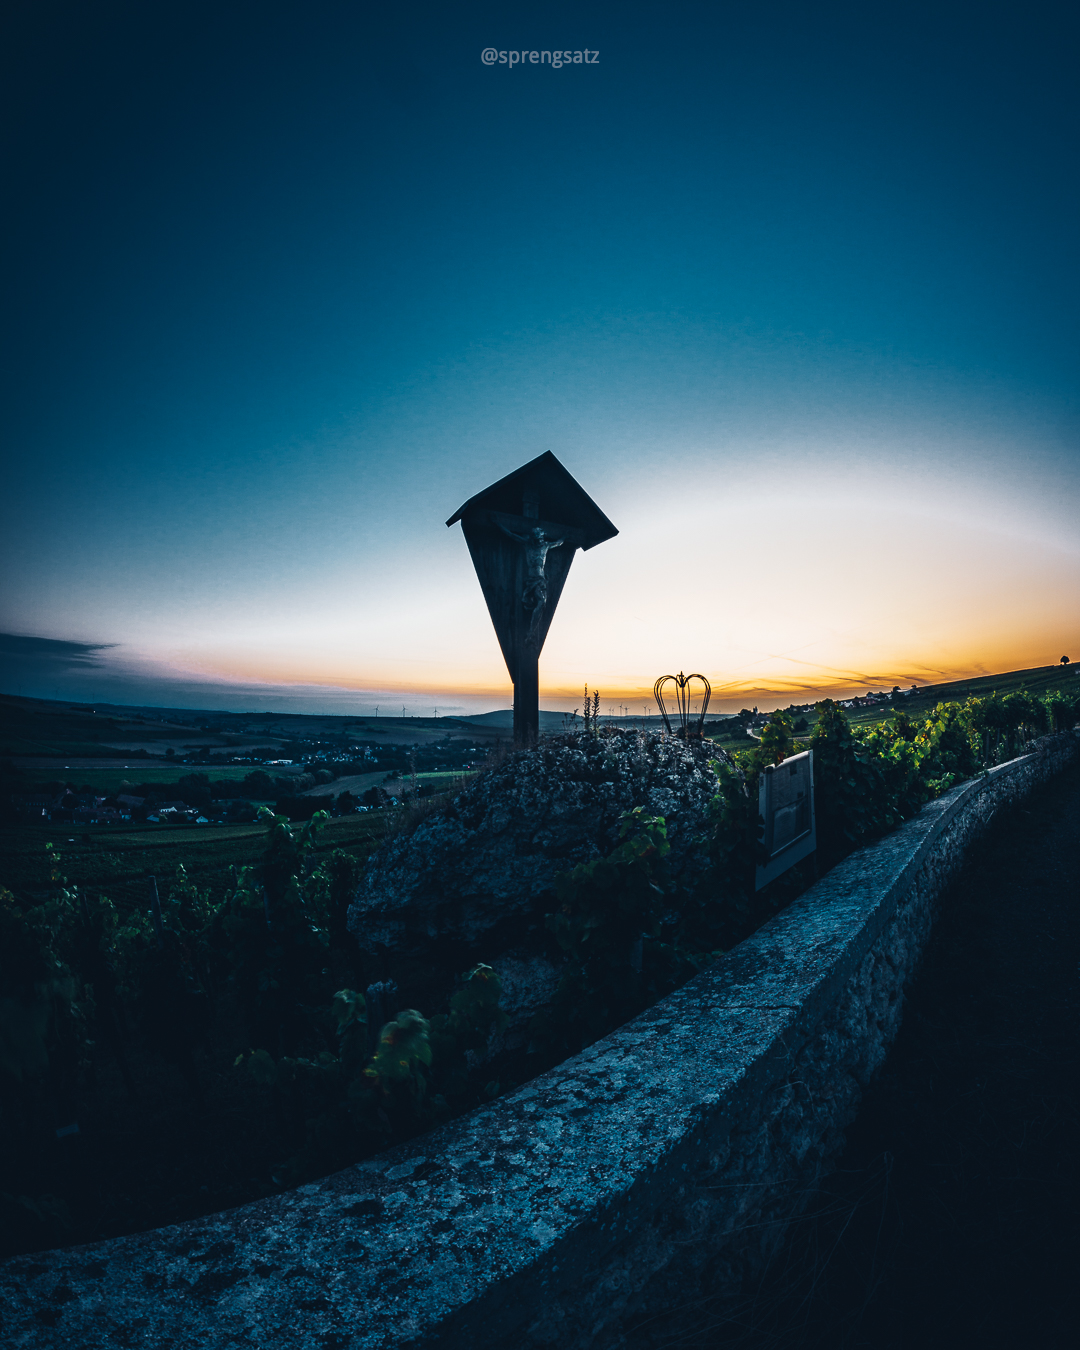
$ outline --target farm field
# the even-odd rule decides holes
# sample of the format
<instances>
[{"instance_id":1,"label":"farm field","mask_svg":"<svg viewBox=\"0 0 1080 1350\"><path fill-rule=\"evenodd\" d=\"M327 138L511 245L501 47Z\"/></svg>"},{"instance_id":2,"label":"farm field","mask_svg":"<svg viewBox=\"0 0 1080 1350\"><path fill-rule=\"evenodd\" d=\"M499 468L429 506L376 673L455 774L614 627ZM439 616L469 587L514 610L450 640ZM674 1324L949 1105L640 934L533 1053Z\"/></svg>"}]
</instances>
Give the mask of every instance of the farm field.
<instances>
[{"instance_id":1,"label":"farm field","mask_svg":"<svg viewBox=\"0 0 1080 1350\"><path fill-rule=\"evenodd\" d=\"M267 715L191 710L87 705L0 695L0 757L98 758L135 757L140 748L149 756L162 758L169 747L179 754L195 749L241 753L258 747L270 754L296 741L317 740L344 745L349 742L427 745L451 739L484 748L507 736L500 725L477 724L451 717L347 717L312 714Z\"/></svg>"},{"instance_id":2,"label":"farm field","mask_svg":"<svg viewBox=\"0 0 1080 1350\"><path fill-rule=\"evenodd\" d=\"M358 796L374 786L384 786L388 791L392 790L385 771L378 770L364 774L342 776L330 783L320 784L301 793L300 796L315 797L330 795L336 797L346 791Z\"/></svg>"},{"instance_id":3,"label":"farm field","mask_svg":"<svg viewBox=\"0 0 1080 1350\"><path fill-rule=\"evenodd\" d=\"M751 749L758 743L755 739L743 734L736 734L732 735L713 735L706 738L724 750L730 752Z\"/></svg>"},{"instance_id":4,"label":"farm field","mask_svg":"<svg viewBox=\"0 0 1080 1350\"><path fill-rule=\"evenodd\" d=\"M168 747L181 752L196 745L237 749L278 743L274 737L264 740L259 732L244 734L241 725L233 729L242 733L229 735L212 727L199 724L199 714L180 715L172 710L104 707L98 711L88 706L0 695L0 754L14 756L79 756L107 758L114 754L133 755L141 748L146 754L163 755Z\"/></svg>"},{"instance_id":5,"label":"farm field","mask_svg":"<svg viewBox=\"0 0 1080 1350\"><path fill-rule=\"evenodd\" d=\"M147 877L156 874L165 885L182 862L194 882L219 896L230 882L229 866L251 864L260 858L265 842L265 828L259 825L138 825L82 827L25 824L0 828L0 883L25 896L48 890L44 844L51 841L64 855L62 871L71 883L109 894L117 903L141 901ZM197 766L170 763L159 759L128 759L96 755L58 758L42 754L18 758L17 770L28 784L63 781L109 793L146 782L173 783L196 771L214 780L240 781L253 770L247 765ZM961 701L973 695L1004 694L1023 689L1035 694L1080 687L1075 667L1055 665L927 686L904 699L903 711L921 717L940 701ZM384 829L382 816L374 814L349 816L329 822L319 834L318 853L340 847L364 856ZM336 795L347 789L358 795L372 785L381 785L396 796L412 781L408 771L391 780L380 770L313 787L307 796ZM891 717L891 707L848 710L853 725L872 725ZM482 751L496 736L466 723L454 723L455 730ZM410 728L445 737L452 719L406 719ZM422 784L448 788L463 775L443 770L416 774ZM748 750L756 741L738 733L713 737L717 745L729 751ZM334 722L340 731L344 719L290 717L274 719L274 723ZM273 766L275 777L298 773L299 766ZM380 731L390 731L390 719L381 719ZM353 724L375 719L348 719L351 731Z\"/></svg>"},{"instance_id":6,"label":"farm field","mask_svg":"<svg viewBox=\"0 0 1080 1350\"><path fill-rule=\"evenodd\" d=\"M206 766L162 763L158 760L135 760L122 764L118 761L86 760L69 759L64 761L51 760L19 761L19 767L26 772L28 786L56 782L74 783L78 787L85 783L104 796L128 790L141 783L173 784L195 773L204 774L213 781L241 781L254 770L252 765ZM300 766L274 765L268 771L277 777L300 773Z\"/></svg>"},{"instance_id":7,"label":"farm field","mask_svg":"<svg viewBox=\"0 0 1080 1350\"><path fill-rule=\"evenodd\" d=\"M60 868L68 883L108 897L122 909L146 902L149 876L156 876L163 895L181 863L192 881L219 900L231 881L230 867L256 864L266 849L266 825L255 823L247 825L157 825L83 828L60 825L3 827L0 831L0 882L22 899L45 894L49 889L46 843L62 856ZM314 851L318 855L339 848L365 857L384 830L381 813L343 817L326 822L319 833Z\"/></svg>"},{"instance_id":8,"label":"farm field","mask_svg":"<svg viewBox=\"0 0 1080 1350\"><path fill-rule=\"evenodd\" d=\"M331 783L321 784L304 791L300 796L315 797L330 795L335 797L347 790L356 797L374 786L380 786L391 795L397 795L411 784L413 776L409 771L389 778L385 771L379 770L367 774L342 776ZM417 783L438 788L449 788L458 783L463 783L473 775L469 772L453 771L418 772L415 776Z\"/></svg>"}]
</instances>

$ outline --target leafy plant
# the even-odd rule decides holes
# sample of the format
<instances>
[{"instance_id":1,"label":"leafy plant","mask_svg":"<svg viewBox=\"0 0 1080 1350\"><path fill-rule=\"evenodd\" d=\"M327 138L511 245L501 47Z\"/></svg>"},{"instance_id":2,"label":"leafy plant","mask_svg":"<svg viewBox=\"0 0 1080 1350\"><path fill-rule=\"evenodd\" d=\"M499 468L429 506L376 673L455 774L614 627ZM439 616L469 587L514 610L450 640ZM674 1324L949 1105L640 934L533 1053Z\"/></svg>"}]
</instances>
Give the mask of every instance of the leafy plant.
<instances>
[{"instance_id":1,"label":"leafy plant","mask_svg":"<svg viewBox=\"0 0 1080 1350\"><path fill-rule=\"evenodd\" d=\"M468 1071L468 1056L480 1057L486 1052L493 1038L505 1029L507 1018L500 1006L501 982L497 972L490 965L479 963L464 975L460 986L451 997L449 1013L436 1015L432 1020L430 1031L440 1075L440 1088L445 1097L454 1095Z\"/></svg>"},{"instance_id":2,"label":"leafy plant","mask_svg":"<svg viewBox=\"0 0 1080 1350\"><path fill-rule=\"evenodd\" d=\"M295 1152L274 1171L278 1184L295 1184L363 1153L417 1133L474 1101L478 1094L470 1089L468 1055L486 1046L491 1035L502 1029L506 1019L499 1006L500 983L494 970L480 964L465 975L448 1012L429 1021L413 1008L400 1011L382 1027L373 1054L367 1054L367 1009L363 995L348 988L337 991L331 1010L336 1027L336 1054L327 1049L312 1057L274 1057L262 1048L239 1057L235 1063L269 1094L285 1134L295 1144Z\"/></svg>"},{"instance_id":3,"label":"leafy plant","mask_svg":"<svg viewBox=\"0 0 1080 1350\"><path fill-rule=\"evenodd\" d=\"M833 700L824 700L818 707L819 720L811 740L814 758L815 806L819 849L830 862L893 827L900 818L887 786L881 758L873 754L854 733L843 710Z\"/></svg>"},{"instance_id":4,"label":"leafy plant","mask_svg":"<svg viewBox=\"0 0 1080 1350\"><path fill-rule=\"evenodd\" d=\"M913 743L915 750L919 757L919 774L932 795L938 795L957 783L974 775L979 770L978 737L973 728L970 715L962 705L939 703L933 710Z\"/></svg>"},{"instance_id":5,"label":"leafy plant","mask_svg":"<svg viewBox=\"0 0 1080 1350\"><path fill-rule=\"evenodd\" d=\"M43 1076L48 1072L51 1023L57 998L70 1001L72 990L69 972L53 953L51 945L32 916L24 915L16 905L12 893L0 887L0 1054L0 1071L18 1083Z\"/></svg>"},{"instance_id":6,"label":"leafy plant","mask_svg":"<svg viewBox=\"0 0 1080 1350\"><path fill-rule=\"evenodd\" d=\"M818 706L819 721L810 745L814 749L815 797L820 850L828 863L912 817L928 801L962 781L1014 755L1035 736L1075 725L1080 701L1055 692L1044 699L1020 691L936 705L921 724L897 710L888 723L860 732L853 730L842 709L829 699Z\"/></svg>"},{"instance_id":7,"label":"leafy plant","mask_svg":"<svg viewBox=\"0 0 1080 1350\"><path fill-rule=\"evenodd\" d=\"M348 931L348 910L362 874L362 862L355 855L339 849L326 856L309 875L306 884L306 900L313 922L326 933L334 982L358 982L357 956L355 943Z\"/></svg>"},{"instance_id":8,"label":"leafy plant","mask_svg":"<svg viewBox=\"0 0 1080 1350\"><path fill-rule=\"evenodd\" d=\"M752 750L744 753L744 760L756 774L767 765L778 765L796 750L792 718L785 712L777 711L770 716L763 729L759 744Z\"/></svg>"},{"instance_id":9,"label":"leafy plant","mask_svg":"<svg viewBox=\"0 0 1080 1350\"><path fill-rule=\"evenodd\" d=\"M686 949L680 941L692 925L685 923L690 894L678 894L665 864L670 850L664 817L647 816L641 807L623 814L619 828L619 841L609 855L579 865L556 878L557 909L545 920L567 962L551 1008L538 1018L536 1036L550 1050L556 1046L571 1050L586 1045L672 989L713 959L714 953L698 954Z\"/></svg>"},{"instance_id":10,"label":"leafy plant","mask_svg":"<svg viewBox=\"0 0 1080 1350\"><path fill-rule=\"evenodd\" d=\"M427 1092L427 1076L421 1070L430 1067L432 1060L431 1049L428 1036L430 1025L417 1010L408 1009L398 1014L396 1018L383 1027L375 1055L364 1071L365 1078L386 1095L397 1086L404 1086L418 1105Z\"/></svg>"},{"instance_id":11,"label":"leafy plant","mask_svg":"<svg viewBox=\"0 0 1080 1350\"><path fill-rule=\"evenodd\" d=\"M719 790L710 803L710 824L704 841L710 860L710 867L698 889L698 915L702 930L700 940L702 946L727 947L744 935L754 903L754 879L756 866L767 859L762 840L764 824L758 809L757 773L747 775L737 758L726 756L712 763L719 781Z\"/></svg>"},{"instance_id":12,"label":"leafy plant","mask_svg":"<svg viewBox=\"0 0 1080 1350\"><path fill-rule=\"evenodd\" d=\"M1047 695L1045 701L1049 720L1053 730L1060 733L1066 731L1075 725L1080 711L1080 696L1072 699L1056 690Z\"/></svg>"},{"instance_id":13,"label":"leafy plant","mask_svg":"<svg viewBox=\"0 0 1080 1350\"><path fill-rule=\"evenodd\" d=\"M307 855L326 814L319 813L299 829L264 807L259 816L268 824L268 849L261 868L244 867L235 872L235 884L215 916L211 941L218 967L237 990L252 1041L276 1054L301 1048L304 1042L318 1038L318 1009L324 998L324 974L328 969L329 935L313 900L324 893L326 874L315 885L305 870Z\"/></svg>"}]
</instances>

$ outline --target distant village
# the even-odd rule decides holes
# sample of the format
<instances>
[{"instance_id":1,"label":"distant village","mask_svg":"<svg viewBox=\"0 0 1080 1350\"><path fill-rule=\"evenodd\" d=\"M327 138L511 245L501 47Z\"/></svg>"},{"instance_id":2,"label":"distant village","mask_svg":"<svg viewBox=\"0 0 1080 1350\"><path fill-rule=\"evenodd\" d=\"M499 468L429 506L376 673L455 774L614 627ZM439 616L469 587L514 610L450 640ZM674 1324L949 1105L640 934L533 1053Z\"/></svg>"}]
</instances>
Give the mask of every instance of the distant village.
<instances>
[{"instance_id":1,"label":"distant village","mask_svg":"<svg viewBox=\"0 0 1080 1350\"><path fill-rule=\"evenodd\" d=\"M168 750L164 756L130 755L132 780L115 793L98 792L91 783L50 782L37 792L13 794L12 804L20 818L29 822L99 825L131 823L245 823L255 819L259 806L270 805L293 820L309 819L319 809L337 816L374 809L397 802L397 798L371 779L381 777L384 782L439 772L463 772L476 768L485 753L475 746L461 746L451 741L419 746L332 743L312 738L290 742L285 757L278 748L238 755L198 749L179 756ZM154 782L155 768L183 766L192 770L171 783ZM202 770L226 767L251 766L248 775L217 779ZM338 780L367 780L359 795ZM422 797L435 790L428 784L415 782L414 793ZM93 769L84 764L79 773L93 778Z\"/></svg>"}]
</instances>

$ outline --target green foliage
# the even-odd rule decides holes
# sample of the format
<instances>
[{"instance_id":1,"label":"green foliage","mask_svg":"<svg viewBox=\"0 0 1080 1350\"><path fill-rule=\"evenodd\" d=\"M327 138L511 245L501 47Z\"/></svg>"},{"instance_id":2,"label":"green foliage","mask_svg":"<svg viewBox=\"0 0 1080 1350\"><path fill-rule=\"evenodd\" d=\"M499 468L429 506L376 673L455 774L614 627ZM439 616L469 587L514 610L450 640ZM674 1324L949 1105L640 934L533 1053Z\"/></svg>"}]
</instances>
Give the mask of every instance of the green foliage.
<instances>
[{"instance_id":1,"label":"green foliage","mask_svg":"<svg viewBox=\"0 0 1080 1350\"><path fill-rule=\"evenodd\" d=\"M76 894L63 888L44 902L23 911L10 892L0 886L0 1083L6 1091L49 1076L54 1094L62 1099L69 1095L75 1076L87 1050L86 1019L78 998L82 990L65 957L69 951L68 932L76 912Z\"/></svg>"},{"instance_id":2,"label":"green foliage","mask_svg":"<svg viewBox=\"0 0 1080 1350\"><path fill-rule=\"evenodd\" d=\"M828 700L818 706L819 721L810 745L814 752L815 800L820 851L827 864L912 817L926 802L980 772L1017 755L1032 737L1074 726L1080 714L1080 700L1055 691L1041 698L1020 689L1000 697L994 694L934 706L922 723L897 710L888 723L855 732L840 706Z\"/></svg>"},{"instance_id":3,"label":"green foliage","mask_svg":"<svg viewBox=\"0 0 1080 1350\"><path fill-rule=\"evenodd\" d=\"M747 755L751 766L758 772L767 765L777 765L795 751L794 730L791 717L783 711L778 711L771 714L763 729L759 745Z\"/></svg>"},{"instance_id":4,"label":"green foliage","mask_svg":"<svg viewBox=\"0 0 1080 1350\"><path fill-rule=\"evenodd\" d=\"M243 867L234 872L234 885L215 914L208 938L210 970L217 983L227 979L237 990L251 1040L278 1054L298 1048L317 1034L324 999L330 941L325 906L330 885L327 874L307 870L307 857L326 815L320 812L301 828L295 828L285 819L264 808L258 817L268 826L267 848L261 867Z\"/></svg>"},{"instance_id":5,"label":"green foliage","mask_svg":"<svg viewBox=\"0 0 1080 1350\"><path fill-rule=\"evenodd\" d=\"M819 720L811 741L814 758L815 805L819 848L826 856L837 857L892 827L899 819L892 808L882 765L854 733L842 709L833 700L826 700L818 706Z\"/></svg>"},{"instance_id":6,"label":"green foliage","mask_svg":"<svg viewBox=\"0 0 1080 1350\"><path fill-rule=\"evenodd\" d=\"M67 968L54 955L51 943L34 915L23 915L10 892L0 887L0 1071L20 1082L45 1075L49 1065L49 1034L54 998L70 994Z\"/></svg>"},{"instance_id":7,"label":"green foliage","mask_svg":"<svg viewBox=\"0 0 1080 1350\"><path fill-rule=\"evenodd\" d=\"M571 1051L590 1043L684 981L712 959L715 952L700 953L685 945L689 935L703 927L690 921L691 896L678 891L667 870L666 860L670 850L665 819L647 816L641 807L623 815L617 844L609 855L581 864L556 878L557 909L546 920L567 962L551 1008L536 1023L536 1039L551 1051L558 1047Z\"/></svg>"},{"instance_id":8,"label":"green foliage","mask_svg":"<svg viewBox=\"0 0 1080 1350\"><path fill-rule=\"evenodd\" d=\"M490 1038L505 1029L507 1018L500 1008L501 982L495 970L487 964L479 963L463 977L462 986L451 996L449 1013L439 1015L432 1020L432 1033L442 1045L458 1051L482 1051L488 1045Z\"/></svg>"},{"instance_id":9,"label":"green foliage","mask_svg":"<svg viewBox=\"0 0 1080 1350\"><path fill-rule=\"evenodd\" d=\"M334 850L308 876L305 891L308 909L313 923L326 933L329 950L329 968L335 982L356 983L359 977L357 948L348 931L348 910L360 880L362 864L356 856L343 850Z\"/></svg>"},{"instance_id":10,"label":"green foliage","mask_svg":"<svg viewBox=\"0 0 1080 1350\"><path fill-rule=\"evenodd\" d=\"M262 807L256 818L268 825L269 833L267 850L262 865L262 881L270 897L271 904L275 905L302 873L306 856L314 844L319 829L329 818L328 812L319 811L298 830L293 829L286 817L277 815L267 807Z\"/></svg>"},{"instance_id":11,"label":"green foliage","mask_svg":"<svg viewBox=\"0 0 1080 1350\"><path fill-rule=\"evenodd\" d=\"M894 713L891 721L861 734L855 733L841 707L830 699L818 705L819 720L810 744L814 754L815 804L819 850L829 862L883 834L914 814L927 800L977 768L966 727L952 710L956 705L940 705L920 729L900 712Z\"/></svg>"},{"instance_id":12,"label":"green foliage","mask_svg":"<svg viewBox=\"0 0 1080 1350\"><path fill-rule=\"evenodd\" d=\"M637 808L622 818L619 833L620 841L610 855L577 865L571 872L560 874L555 885L560 910L548 917L548 925L571 960L584 967L605 966L614 958L620 966L625 965L625 953L614 955L602 938L610 935L612 919L617 919L619 927L646 930L655 924L662 895L662 864L670 850L665 823L662 817L645 817L643 808Z\"/></svg>"},{"instance_id":13,"label":"green foliage","mask_svg":"<svg viewBox=\"0 0 1080 1350\"><path fill-rule=\"evenodd\" d=\"M758 810L757 775L748 778L742 767L735 759L727 757L712 764L719 781L719 790L710 803L710 824L705 840L710 862L709 870L697 889L699 920L702 930L699 941L702 946L725 947L742 936L749 921L754 901L754 878L756 866L766 860L766 852L761 841L764 825Z\"/></svg>"},{"instance_id":14,"label":"green foliage","mask_svg":"<svg viewBox=\"0 0 1080 1350\"><path fill-rule=\"evenodd\" d=\"M1045 702L1048 716L1053 731L1062 732L1074 726L1080 717L1080 694L1072 699L1058 691L1053 691L1046 696Z\"/></svg>"},{"instance_id":15,"label":"green foliage","mask_svg":"<svg viewBox=\"0 0 1080 1350\"><path fill-rule=\"evenodd\" d=\"M427 1078L422 1070L431 1067L432 1057L428 1034L431 1026L416 1010L410 1009L399 1013L395 1019L384 1026L380 1035L377 1051L364 1073L369 1082L385 1093L397 1085L404 1085L418 1102L426 1094Z\"/></svg>"},{"instance_id":16,"label":"green foliage","mask_svg":"<svg viewBox=\"0 0 1080 1350\"><path fill-rule=\"evenodd\" d=\"M173 882L160 906L163 924L166 930L175 934L183 951L185 960L198 970L201 983L209 981L210 956L209 932L217 909L211 902L209 889L201 890L189 879L184 864L178 864ZM149 924L138 936L145 938L149 936Z\"/></svg>"},{"instance_id":17,"label":"green foliage","mask_svg":"<svg viewBox=\"0 0 1080 1350\"><path fill-rule=\"evenodd\" d=\"M362 1070L366 1056L367 1016L364 996L349 989L342 989L335 994L332 1006L337 1038L339 1059L347 1073L355 1075Z\"/></svg>"},{"instance_id":18,"label":"green foliage","mask_svg":"<svg viewBox=\"0 0 1080 1350\"><path fill-rule=\"evenodd\" d=\"M179 797L190 806L204 810L210 807L212 799L212 787L208 776L204 773L192 773L179 778L176 786Z\"/></svg>"},{"instance_id":19,"label":"green foliage","mask_svg":"<svg viewBox=\"0 0 1080 1350\"><path fill-rule=\"evenodd\" d=\"M322 861L310 875L307 894L309 908L315 921L329 931L336 925L343 925L346 919L348 906L359 882L362 868L359 859L343 850L335 850Z\"/></svg>"},{"instance_id":20,"label":"green foliage","mask_svg":"<svg viewBox=\"0 0 1080 1350\"><path fill-rule=\"evenodd\" d=\"M919 775L932 795L938 795L957 783L970 777L979 770L978 737L974 731L968 710L959 704L938 704L933 710L913 743L917 755Z\"/></svg>"},{"instance_id":21,"label":"green foliage","mask_svg":"<svg viewBox=\"0 0 1080 1350\"><path fill-rule=\"evenodd\" d=\"M336 1053L326 1049L313 1057L272 1057L264 1048L239 1056L235 1064L266 1092L296 1150L274 1173L279 1184L292 1184L322 1173L362 1153L418 1133L490 1094L497 1084L478 1084L468 1068L468 1055L486 1049L491 1036L504 1028L507 1020L499 1007L500 985L495 971L479 964L464 976L447 1012L429 1021L414 1009L404 1009L382 1027L372 1055L367 1050L367 1012L363 996L348 988L336 992L331 1011L336 1030Z\"/></svg>"}]
</instances>

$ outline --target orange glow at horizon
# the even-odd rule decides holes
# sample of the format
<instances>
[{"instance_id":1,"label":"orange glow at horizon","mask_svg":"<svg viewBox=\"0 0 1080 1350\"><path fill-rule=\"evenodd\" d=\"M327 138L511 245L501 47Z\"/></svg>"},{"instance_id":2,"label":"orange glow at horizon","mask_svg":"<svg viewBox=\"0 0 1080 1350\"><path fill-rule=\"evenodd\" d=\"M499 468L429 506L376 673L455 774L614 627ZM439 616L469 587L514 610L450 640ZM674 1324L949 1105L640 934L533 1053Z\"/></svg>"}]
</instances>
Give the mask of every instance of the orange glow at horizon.
<instances>
[{"instance_id":1,"label":"orange glow at horizon","mask_svg":"<svg viewBox=\"0 0 1080 1350\"><path fill-rule=\"evenodd\" d=\"M576 559L539 665L543 707L567 710L580 704L585 684L600 689L603 704L643 709L657 676L681 669L702 671L713 684L713 707L775 706L902 685L933 683L1054 664L1063 653L1080 660L1080 549L1066 526L1051 527L1017 508L976 502L951 512L878 492L817 493L798 487L772 503L772 524L761 522L757 487L742 493L711 494L693 511L683 502L624 501L619 509L620 537ZM152 657L187 675L226 681L355 691L359 697L394 696L506 708L512 700L512 688L462 539L433 533L433 561L343 613L340 595L252 615L215 641L197 633ZM672 561L660 572L652 563L658 556Z\"/></svg>"},{"instance_id":2,"label":"orange glow at horizon","mask_svg":"<svg viewBox=\"0 0 1080 1350\"><path fill-rule=\"evenodd\" d=\"M774 706L1052 665L1064 654L1080 662L1080 544L1069 494L1011 490L1002 481L948 483L939 471L935 495L923 494L926 472L899 477L879 465L835 461L831 473L786 474L781 491L768 464L701 478L692 503L674 489L645 491L640 481L590 486L621 530L617 537L576 557L540 661L541 706L565 712L580 705L585 685L600 690L603 709L625 705L635 717L651 704L653 681L666 673L700 671L712 682L715 710ZM246 690L278 694L298 707L327 690L335 706L352 693L358 705L460 706L474 712L510 706L514 694L460 530L430 526L423 533L424 549L372 556L359 544L329 580L298 575L209 604L202 597L115 611L107 636L119 646L106 658L138 679L179 683L191 692L212 685L243 703Z\"/></svg>"}]
</instances>

